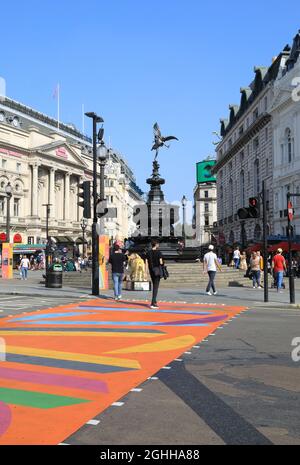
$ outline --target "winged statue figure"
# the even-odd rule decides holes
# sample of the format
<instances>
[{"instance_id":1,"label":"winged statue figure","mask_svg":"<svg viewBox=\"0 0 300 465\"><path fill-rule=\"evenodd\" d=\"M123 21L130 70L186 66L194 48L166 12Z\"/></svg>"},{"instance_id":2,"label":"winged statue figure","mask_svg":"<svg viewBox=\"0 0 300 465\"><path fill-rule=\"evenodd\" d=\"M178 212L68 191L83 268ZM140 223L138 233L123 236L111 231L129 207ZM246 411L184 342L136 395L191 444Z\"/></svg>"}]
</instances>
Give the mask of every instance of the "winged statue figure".
<instances>
[{"instance_id":1,"label":"winged statue figure","mask_svg":"<svg viewBox=\"0 0 300 465\"><path fill-rule=\"evenodd\" d=\"M158 123L155 123L153 127L154 133L154 144L151 150L154 151L155 149L156 153L154 161L155 160L156 160L160 148L164 146L168 148L170 147L165 143L172 140L177 140L178 142L178 138L174 136L168 136L166 137L162 136Z\"/></svg>"}]
</instances>

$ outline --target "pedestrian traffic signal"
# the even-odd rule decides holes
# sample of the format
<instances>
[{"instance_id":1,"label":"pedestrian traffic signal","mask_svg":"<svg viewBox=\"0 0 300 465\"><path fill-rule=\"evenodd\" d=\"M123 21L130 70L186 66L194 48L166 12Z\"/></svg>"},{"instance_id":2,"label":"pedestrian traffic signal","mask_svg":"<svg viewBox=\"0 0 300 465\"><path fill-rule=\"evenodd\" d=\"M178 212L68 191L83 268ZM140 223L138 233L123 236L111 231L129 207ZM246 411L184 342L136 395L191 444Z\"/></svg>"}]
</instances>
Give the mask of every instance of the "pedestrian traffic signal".
<instances>
[{"instance_id":1,"label":"pedestrian traffic signal","mask_svg":"<svg viewBox=\"0 0 300 465\"><path fill-rule=\"evenodd\" d=\"M251 197L253 198L249 198L249 218L258 218L260 217L259 200L257 197Z\"/></svg>"},{"instance_id":2,"label":"pedestrian traffic signal","mask_svg":"<svg viewBox=\"0 0 300 465\"><path fill-rule=\"evenodd\" d=\"M260 216L260 210L259 199L256 197L251 197L253 198L249 198L249 207L247 208L242 208L238 210L238 217L242 220L254 218L259 218Z\"/></svg>"},{"instance_id":3,"label":"pedestrian traffic signal","mask_svg":"<svg viewBox=\"0 0 300 465\"><path fill-rule=\"evenodd\" d=\"M83 201L78 201L78 206L83 207L83 217L88 219L91 218L91 194L90 181L84 181L83 183L79 185L79 188L78 197L83 199Z\"/></svg>"}]
</instances>

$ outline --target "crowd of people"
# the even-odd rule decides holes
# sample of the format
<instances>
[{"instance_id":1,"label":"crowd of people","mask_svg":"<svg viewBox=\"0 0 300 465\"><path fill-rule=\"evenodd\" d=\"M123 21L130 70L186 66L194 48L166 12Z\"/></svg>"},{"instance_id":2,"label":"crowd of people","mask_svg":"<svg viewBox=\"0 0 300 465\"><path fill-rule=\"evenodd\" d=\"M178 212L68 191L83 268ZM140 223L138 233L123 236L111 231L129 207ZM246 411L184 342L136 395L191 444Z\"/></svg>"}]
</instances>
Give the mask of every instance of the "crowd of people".
<instances>
[{"instance_id":1,"label":"crowd of people","mask_svg":"<svg viewBox=\"0 0 300 465\"><path fill-rule=\"evenodd\" d=\"M245 271L245 276L252 279L254 289L262 289L261 281L262 273L264 269L264 262L262 254L260 251L254 251L249 254L240 251L239 247L236 247L232 255L229 265L238 270ZM272 287L277 289L278 292L282 292L285 287L284 282L284 277L288 275L288 257L280 247L275 254L269 254L267 264L268 272L273 278L273 282ZM298 255L294 255L292 261L292 271L295 277L300 277L300 258Z\"/></svg>"}]
</instances>

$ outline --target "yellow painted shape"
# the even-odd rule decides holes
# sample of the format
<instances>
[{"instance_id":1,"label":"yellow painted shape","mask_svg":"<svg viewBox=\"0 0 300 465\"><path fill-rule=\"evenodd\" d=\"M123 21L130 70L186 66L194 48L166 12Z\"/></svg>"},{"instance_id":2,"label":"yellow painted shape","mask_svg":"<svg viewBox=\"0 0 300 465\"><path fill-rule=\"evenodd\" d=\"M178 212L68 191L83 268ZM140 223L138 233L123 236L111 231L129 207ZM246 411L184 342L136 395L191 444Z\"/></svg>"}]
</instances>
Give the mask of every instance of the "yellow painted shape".
<instances>
[{"instance_id":1,"label":"yellow painted shape","mask_svg":"<svg viewBox=\"0 0 300 465\"><path fill-rule=\"evenodd\" d=\"M121 349L115 350L106 353L117 353L121 354L132 353L161 352L173 350L176 350L184 347L191 346L195 343L195 338L191 335L180 336L175 338L167 339L160 341L153 342Z\"/></svg>"},{"instance_id":2,"label":"yellow painted shape","mask_svg":"<svg viewBox=\"0 0 300 465\"><path fill-rule=\"evenodd\" d=\"M107 332L103 333L97 332L70 332L60 331L62 332L54 331L49 331L45 332L41 331L0 331L0 336L34 336L78 336L82 337L86 336L93 337L110 337L141 338L139 337L148 338L154 338L158 337L165 336L165 334L139 333Z\"/></svg>"},{"instance_id":3,"label":"yellow painted shape","mask_svg":"<svg viewBox=\"0 0 300 465\"><path fill-rule=\"evenodd\" d=\"M38 349L25 347L11 346L7 346L6 349L7 353L12 353L22 355L41 357L46 358L50 358L62 360L67 360L90 363L96 364L100 364L125 367L128 368L134 368L139 369L140 365L138 361L135 360L123 359L112 357L107 357L91 355L74 353L56 351L50 350Z\"/></svg>"}]
</instances>

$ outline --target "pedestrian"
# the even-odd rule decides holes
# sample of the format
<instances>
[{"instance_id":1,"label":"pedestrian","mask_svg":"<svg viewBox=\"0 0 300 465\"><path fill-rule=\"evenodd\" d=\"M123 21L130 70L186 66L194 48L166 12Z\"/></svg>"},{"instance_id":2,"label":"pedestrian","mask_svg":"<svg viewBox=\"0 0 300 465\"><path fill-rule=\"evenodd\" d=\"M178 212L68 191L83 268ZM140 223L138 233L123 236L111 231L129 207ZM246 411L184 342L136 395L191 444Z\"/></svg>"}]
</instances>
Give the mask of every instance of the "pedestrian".
<instances>
[{"instance_id":1,"label":"pedestrian","mask_svg":"<svg viewBox=\"0 0 300 465\"><path fill-rule=\"evenodd\" d=\"M115 300L120 300L122 297L122 286L124 274L124 265L127 260L127 255L123 254L122 250L118 244L114 244L113 250L110 255L109 260L110 265L111 263L112 271L112 275L114 290L114 294Z\"/></svg>"},{"instance_id":2,"label":"pedestrian","mask_svg":"<svg viewBox=\"0 0 300 465\"><path fill-rule=\"evenodd\" d=\"M159 307L157 303L157 298L160 282L162 275L162 266L164 266L164 261L163 256L159 248L159 242L154 239L151 243L151 248L148 252L146 257L147 257L148 266L151 279L152 283L152 299L151 303L150 308L154 309L158 309Z\"/></svg>"},{"instance_id":3,"label":"pedestrian","mask_svg":"<svg viewBox=\"0 0 300 465\"><path fill-rule=\"evenodd\" d=\"M284 252L283 251L280 247L277 251L277 253L274 257L272 263L272 267L274 274L276 283L277 291L278 292L282 293L283 281L284 271L288 270L287 269L286 261L282 254Z\"/></svg>"},{"instance_id":4,"label":"pedestrian","mask_svg":"<svg viewBox=\"0 0 300 465\"><path fill-rule=\"evenodd\" d=\"M233 257L234 265L236 269L239 269L240 264L241 254L239 248L240 247L236 247L235 251L234 249Z\"/></svg>"},{"instance_id":5,"label":"pedestrian","mask_svg":"<svg viewBox=\"0 0 300 465\"><path fill-rule=\"evenodd\" d=\"M246 252L243 252L241 255L240 270L245 271L247 271L248 267L247 262L247 257Z\"/></svg>"},{"instance_id":6,"label":"pedestrian","mask_svg":"<svg viewBox=\"0 0 300 465\"><path fill-rule=\"evenodd\" d=\"M260 270L261 263L260 256L256 253L258 252L253 252L250 261L250 267L253 283L253 289L256 289L256 285L258 289L262 289L261 282L261 268Z\"/></svg>"},{"instance_id":7,"label":"pedestrian","mask_svg":"<svg viewBox=\"0 0 300 465\"><path fill-rule=\"evenodd\" d=\"M214 281L216 276L217 269L217 267L219 271L223 271L218 261L218 257L217 256L214 252L214 246L210 244L209 248L209 252L204 256L203 266L203 270L204 274L208 273L209 277L209 281L206 289L206 293L211 296L212 295L211 290L211 288L215 296L217 294Z\"/></svg>"},{"instance_id":8,"label":"pedestrian","mask_svg":"<svg viewBox=\"0 0 300 465\"><path fill-rule=\"evenodd\" d=\"M28 272L29 267L30 269L30 262L26 255L23 257L20 264L22 276L22 280L27 280Z\"/></svg>"}]
</instances>

